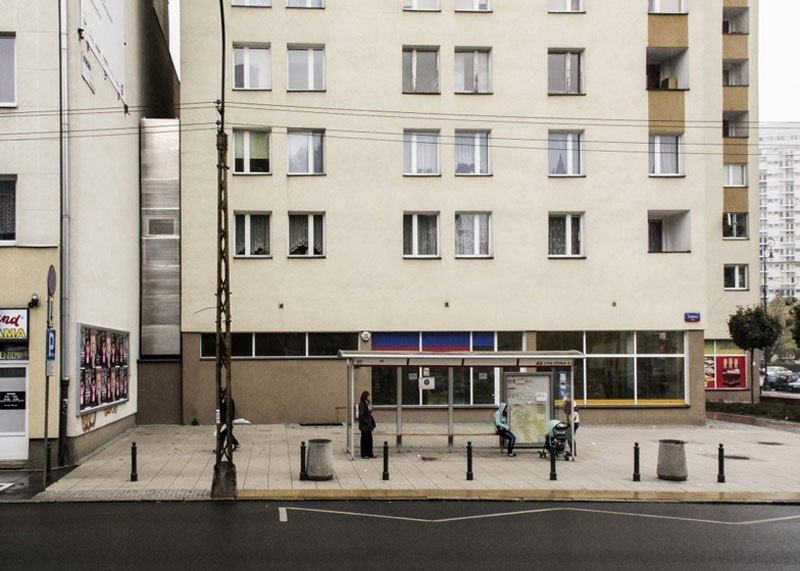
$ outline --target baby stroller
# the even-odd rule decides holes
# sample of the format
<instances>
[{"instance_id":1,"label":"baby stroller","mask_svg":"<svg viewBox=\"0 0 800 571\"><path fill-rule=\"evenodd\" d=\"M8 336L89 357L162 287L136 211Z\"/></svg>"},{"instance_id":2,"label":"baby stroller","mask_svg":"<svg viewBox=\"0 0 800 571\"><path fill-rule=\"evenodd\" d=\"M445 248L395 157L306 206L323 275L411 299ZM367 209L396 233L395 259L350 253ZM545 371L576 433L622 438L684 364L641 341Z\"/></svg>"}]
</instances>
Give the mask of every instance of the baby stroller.
<instances>
[{"instance_id":1,"label":"baby stroller","mask_svg":"<svg viewBox=\"0 0 800 571\"><path fill-rule=\"evenodd\" d=\"M557 457L562 454L565 460L570 460L571 454L565 450L569 428L568 424L559 420L554 419L547 422L545 438L545 449L540 452L540 457L543 458L547 457L548 453L553 454Z\"/></svg>"}]
</instances>

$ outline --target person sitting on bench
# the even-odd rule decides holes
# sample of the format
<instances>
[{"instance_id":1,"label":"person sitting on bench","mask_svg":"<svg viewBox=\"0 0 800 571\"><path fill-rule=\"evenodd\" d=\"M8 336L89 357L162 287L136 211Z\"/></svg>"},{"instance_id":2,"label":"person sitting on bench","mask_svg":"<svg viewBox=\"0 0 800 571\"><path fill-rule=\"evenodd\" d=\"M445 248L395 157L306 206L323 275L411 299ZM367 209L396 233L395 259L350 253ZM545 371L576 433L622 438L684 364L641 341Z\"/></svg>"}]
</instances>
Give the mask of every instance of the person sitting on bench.
<instances>
[{"instance_id":1,"label":"person sitting on bench","mask_svg":"<svg viewBox=\"0 0 800 571\"><path fill-rule=\"evenodd\" d=\"M507 415L508 411L508 405L501 402L497 410L494 415L494 422L496 433L497 434L508 441L507 455L510 457L516 456L513 449L516 439L514 433L510 431Z\"/></svg>"}]
</instances>

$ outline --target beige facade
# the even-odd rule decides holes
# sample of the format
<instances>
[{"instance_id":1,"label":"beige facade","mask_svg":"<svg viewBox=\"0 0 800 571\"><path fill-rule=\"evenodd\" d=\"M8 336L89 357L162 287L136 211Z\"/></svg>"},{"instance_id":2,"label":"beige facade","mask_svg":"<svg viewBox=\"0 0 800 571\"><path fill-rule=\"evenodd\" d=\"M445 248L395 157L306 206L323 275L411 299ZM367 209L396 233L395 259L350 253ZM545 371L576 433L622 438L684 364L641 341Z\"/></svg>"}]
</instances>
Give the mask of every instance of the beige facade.
<instances>
[{"instance_id":1,"label":"beige facade","mask_svg":"<svg viewBox=\"0 0 800 571\"><path fill-rule=\"evenodd\" d=\"M619 0L586 0L584 13L548 13L546 3L517 0L496 1L488 13L457 13L449 0L436 12L403 11L401 1L328 1L323 9L291 9L275 0L270 8L227 7L227 123L229 130L269 132L269 174L237 174L235 142L231 137L229 188L231 228L236 230L235 214L269 216L269 254L234 256L231 262L231 310L234 332L279 334L337 332L527 332L532 339L540 332L680 332L684 382L679 403L641 404L637 395L595 404L587 373L587 413L608 421L700 421L703 405L702 338L726 339L726 318L737 305L756 302L757 290L725 291L722 264L738 261L756 267L755 241L724 242L721 235L723 162L721 129L700 127L722 119L723 1L691 2L686 15L648 15L645 4ZM182 298L184 422L211 420L214 363L199 358L200 335L214 331L216 224L215 110L210 102L219 92L219 34L218 3L196 0L182 9ZM254 417L271 421L335 421L335 408L344 405L330 383L344 368L310 358L258 359L257 352L233 365L243 376L240 390ZM315 175L290 174L289 134L298 130L324 130L324 169ZM324 214L323 256L290 256L290 214ZM489 176L468 176L455 172L460 131L489 131ZM404 133L437 131L437 167L430 177L404 172ZM290 90L290 49L324 50L324 85L317 91ZM467 213L490 213L490 250L486 256L461 257L455 217ZM234 48L268 50L269 82L261 89L234 89ZM436 215L437 249L430 257L404 255L404 215L419 225L416 215ZM461 52L490 53L490 75L483 93L456 93L462 80L455 70ZM436 50L438 88L424 94L404 89L404 50L412 66L429 50ZM650 134L680 136L680 168L674 173L651 173ZM551 172L553 134L575 132L581 141L580 167L565 174ZM650 48L655 59L687 54L676 66L687 85L664 83L676 93L647 90ZM560 256L558 220L568 215L580 220L581 245ZM561 92L553 89L550 66L563 54L580 69ZM664 237L662 251L650 251L651 220L676 234ZM751 86L756 85L754 38L750 38ZM757 119L755 93L749 94L750 121ZM687 321L686 313L699 313L699 322ZM255 381L262 372L269 391Z\"/></svg>"}]
</instances>

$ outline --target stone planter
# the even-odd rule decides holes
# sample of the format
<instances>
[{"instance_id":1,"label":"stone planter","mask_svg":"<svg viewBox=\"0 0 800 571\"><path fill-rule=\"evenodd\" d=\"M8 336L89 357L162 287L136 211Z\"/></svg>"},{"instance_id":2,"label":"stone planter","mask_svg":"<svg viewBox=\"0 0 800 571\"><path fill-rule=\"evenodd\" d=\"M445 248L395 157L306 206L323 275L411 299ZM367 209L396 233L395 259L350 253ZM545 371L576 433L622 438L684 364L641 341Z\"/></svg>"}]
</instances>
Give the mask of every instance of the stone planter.
<instances>
[{"instance_id":1,"label":"stone planter","mask_svg":"<svg viewBox=\"0 0 800 571\"><path fill-rule=\"evenodd\" d=\"M684 449L685 442L680 440L663 439L659 441L659 448L657 468L657 475L659 479L674 481L687 481L688 475L685 448Z\"/></svg>"},{"instance_id":2,"label":"stone planter","mask_svg":"<svg viewBox=\"0 0 800 571\"><path fill-rule=\"evenodd\" d=\"M332 451L331 440L327 439L310 439L307 452L306 472L308 480L317 481L331 480L334 476L333 465L333 455Z\"/></svg>"}]
</instances>

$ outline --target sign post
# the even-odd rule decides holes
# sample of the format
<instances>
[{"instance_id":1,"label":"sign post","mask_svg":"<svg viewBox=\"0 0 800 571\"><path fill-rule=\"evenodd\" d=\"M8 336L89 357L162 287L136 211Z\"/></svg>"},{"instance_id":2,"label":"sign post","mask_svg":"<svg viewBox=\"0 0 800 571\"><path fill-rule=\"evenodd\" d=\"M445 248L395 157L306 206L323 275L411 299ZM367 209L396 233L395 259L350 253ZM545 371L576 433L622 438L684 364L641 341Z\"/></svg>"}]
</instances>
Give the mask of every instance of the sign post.
<instances>
[{"instance_id":1,"label":"sign post","mask_svg":"<svg viewBox=\"0 0 800 571\"><path fill-rule=\"evenodd\" d=\"M51 453L48 435L49 415L49 394L50 378L54 373L54 367L56 347L56 339L53 321L53 299L56 289L56 270L52 264L48 270L47 283L48 292L47 309L46 356L44 414L44 453L43 478L43 488L45 490L51 478Z\"/></svg>"}]
</instances>

